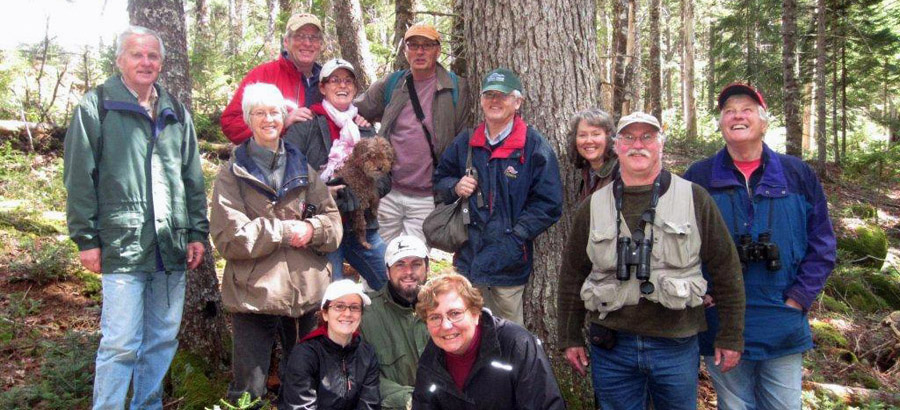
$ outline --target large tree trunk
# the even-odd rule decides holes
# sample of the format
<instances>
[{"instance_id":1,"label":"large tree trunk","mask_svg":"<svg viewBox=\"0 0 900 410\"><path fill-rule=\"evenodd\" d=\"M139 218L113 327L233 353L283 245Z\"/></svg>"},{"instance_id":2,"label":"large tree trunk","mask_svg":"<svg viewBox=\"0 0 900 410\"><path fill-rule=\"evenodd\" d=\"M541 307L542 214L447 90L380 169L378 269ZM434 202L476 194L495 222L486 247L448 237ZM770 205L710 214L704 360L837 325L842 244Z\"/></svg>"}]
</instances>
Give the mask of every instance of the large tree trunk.
<instances>
[{"instance_id":1,"label":"large tree trunk","mask_svg":"<svg viewBox=\"0 0 900 410\"><path fill-rule=\"evenodd\" d=\"M207 359L211 364L218 365L225 363L229 355L224 343L229 337L225 323L212 253L208 245L203 264L197 269L188 273L182 325L179 340L182 348ZM131 23L153 29L160 33L166 48L166 58L160 80L172 94L190 108L191 81L187 58L184 7L181 0L129 0L128 8Z\"/></svg>"},{"instance_id":2,"label":"large tree trunk","mask_svg":"<svg viewBox=\"0 0 900 410\"><path fill-rule=\"evenodd\" d=\"M369 42L366 35L361 6L359 0L333 0L333 6L336 34L340 45L342 57L356 67L358 72L357 79L361 89L366 89L376 78L374 61L369 48Z\"/></svg>"},{"instance_id":3,"label":"large tree trunk","mask_svg":"<svg viewBox=\"0 0 900 410\"><path fill-rule=\"evenodd\" d=\"M450 69L455 73L465 73L467 65L465 51L466 46L464 36L465 25L462 16L463 5L461 0L453 0L453 11L451 35L452 36L449 40L450 46L450 53L453 59Z\"/></svg>"},{"instance_id":4,"label":"large tree trunk","mask_svg":"<svg viewBox=\"0 0 900 410\"><path fill-rule=\"evenodd\" d=\"M817 164L820 177L824 177L827 156L826 145L826 92L825 75L827 50L826 49L826 20L825 16L826 10L825 0L817 0L816 15L816 25L817 29L816 46L815 81L816 97L816 122Z\"/></svg>"},{"instance_id":5,"label":"large tree trunk","mask_svg":"<svg viewBox=\"0 0 900 410\"><path fill-rule=\"evenodd\" d=\"M640 0L634 0L631 5L631 12L629 13L628 44L628 59L625 82L627 91L626 90L625 103L627 109L623 109L623 112L630 112L642 109L642 86L643 82L642 69L642 42L640 29L643 25L643 16L640 11Z\"/></svg>"},{"instance_id":6,"label":"large tree trunk","mask_svg":"<svg viewBox=\"0 0 900 410\"><path fill-rule=\"evenodd\" d=\"M394 63L394 70L398 70L408 68L408 62L406 59L404 51L401 47L403 37L408 27L414 23L415 15L416 0L395 0L395 10L394 37L392 46L397 53Z\"/></svg>"},{"instance_id":7,"label":"large tree trunk","mask_svg":"<svg viewBox=\"0 0 900 410\"><path fill-rule=\"evenodd\" d=\"M521 109L523 119L544 135L557 154L564 190L564 209L562 219L536 240L534 269L524 295L525 319L528 328L546 343L546 351L553 357L558 369L566 368L556 350L556 286L565 239L571 223L576 194L576 172L567 157L569 146L565 132L570 117L581 108L583 103L597 101L599 90L596 83L598 68L596 51L595 0L523 0L512 2L486 2L482 0L462 0L468 63L467 75L470 86L477 90L483 75L496 67L508 67L520 75L526 100ZM588 385L587 378L578 378L580 385Z\"/></svg>"},{"instance_id":8,"label":"large tree trunk","mask_svg":"<svg viewBox=\"0 0 900 410\"><path fill-rule=\"evenodd\" d=\"M683 93L682 97L683 105L683 114L685 129L685 137L688 139L695 139L697 135L695 102L694 93L694 25L693 0L682 0L682 42L683 46L682 65L682 73Z\"/></svg>"},{"instance_id":9,"label":"large tree trunk","mask_svg":"<svg viewBox=\"0 0 900 410\"><path fill-rule=\"evenodd\" d=\"M187 42L184 9L182 0L129 0L128 5L129 19L131 24L145 27L157 31L162 38L166 52L166 56L160 76L160 83L190 110L191 106L191 82L187 49Z\"/></svg>"},{"instance_id":10,"label":"large tree trunk","mask_svg":"<svg viewBox=\"0 0 900 410\"><path fill-rule=\"evenodd\" d=\"M707 75L707 82L706 86L707 90L707 111L714 112L717 108L717 94L716 73L715 69L716 63L716 42L719 34L717 31L715 22L711 22L708 28L708 42L709 48L708 52Z\"/></svg>"},{"instance_id":11,"label":"large tree trunk","mask_svg":"<svg viewBox=\"0 0 900 410\"><path fill-rule=\"evenodd\" d=\"M662 120L661 91L662 87L661 74L660 45L660 28L659 30L661 0L651 0L649 6L650 26L649 69L649 83L647 88L649 89L649 112L658 119Z\"/></svg>"},{"instance_id":12,"label":"large tree trunk","mask_svg":"<svg viewBox=\"0 0 900 410\"><path fill-rule=\"evenodd\" d=\"M244 4L244 0L229 0L229 23L230 31L228 41L230 54L234 56L239 55L243 38L243 26Z\"/></svg>"},{"instance_id":13,"label":"large tree trunk","mask_svg":"<svg viewBox=\"0 0 900 410\"><path fill-rule=\"evenodd\" d=\"M629 24L629 11L634 0L614 0L613 15L614 22L613 35L613 49L615 53L615 57L613 65L613 98L612 115L616 120L622 116L628 114L628 112L623 112L626 97L627 85L628 42Z\"/></svg>"},{"instance_id":14,"label":"large tree trunk","mask_svg":"<svg viewBox=\"0 0 900 410\"><path fill-rule=\"evenodd\" d=\"M839 168L841 164L841 157L838 133L839 125L837 117L837 89L838 85L837 78L838 67L837 46L835 43L839 37L836 14L832 14L832 29L834 33L831 40L832 78L831 84L832 118L833 148L835 163Z\"/></svg>"},{"instance_id":15,"label":"large tree trunk","mask_svg":"<svg viewBox=\"0 0 900 410\"><path fill-rule=\"evenodd\" d=\"M672 18L666 18L664 25L665 29L664 33L665 49L665 60L666 64L664 69L665 109L673 108L675 104L672 88L672 70L669 66L669 63L674 61L675 53L675 48L673 45L670 25L669 22Z\"/></svg>"},{"instance_id":16,"label":"large tree trunk","mask_svg":"<svg viewBox=\"0 0 900 410\"><path fill-rule=\"evenodd\" d=\"M782 55L783 61L782 67L784 80L784 111L786 131L786 154L802 158L802 143L803 135L801 119L799 113L799 87L797 79L796 49L797 43L796 9L797 5L796 0L784 0L781 32L783 43Z\"/></svg>"},{"instance_id":17,"label":"large tree trunk","mask_svg":"<svg viewBox=\"0 0 900 410\"><path fill-rule=\"evenodd\" d=\"M281 48L282 44L281 37L276 31L276 27L279 11L279 4L274 0L266 0L266 34L264 40L264 48L266 56L276 56Z\"/></svg>"}]
</instances>

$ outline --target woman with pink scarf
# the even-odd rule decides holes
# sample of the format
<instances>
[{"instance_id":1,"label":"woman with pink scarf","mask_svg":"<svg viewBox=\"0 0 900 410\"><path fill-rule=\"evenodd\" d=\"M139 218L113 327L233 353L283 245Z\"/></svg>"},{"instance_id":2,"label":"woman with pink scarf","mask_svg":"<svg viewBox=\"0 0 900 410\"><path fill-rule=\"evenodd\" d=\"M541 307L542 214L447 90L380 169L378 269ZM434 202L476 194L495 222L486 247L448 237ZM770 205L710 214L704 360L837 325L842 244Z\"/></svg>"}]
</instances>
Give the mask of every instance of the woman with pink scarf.
<instances>
[{"instance_id":1,"label":"woman with pink scarf","mask_svg":"<svg viewBox=\"0 0 900 410\"><path fill-rule=\"evenodd\" d=\"M327 182L343 218L344 228L344 237L338 250L327 255L333 265L333 281L343 278L342 270L344 258L364 278L372 289L378 290L388 281L384 258L386 244L378 233L377 216L366 210L366 240L372 245L371 249L364 248L351 227L351 213L360 205L354 193L339 180L332 179L335 170L341 167L360 138L369 138L375 135L373 128L358 126L354 121L358 109L352 104L358 89L354 67L347 60L333 59L325 63L320 72L319 88L325 99L319 104L314 104L310 108L316 115L312 120L296 123L289 127L284 135L284 139L305 154L311 167L319 171L323 180ZM386 177L378 182L379 193L382 197L390 191L390 178Z\"/></svg>"}]
</instances>

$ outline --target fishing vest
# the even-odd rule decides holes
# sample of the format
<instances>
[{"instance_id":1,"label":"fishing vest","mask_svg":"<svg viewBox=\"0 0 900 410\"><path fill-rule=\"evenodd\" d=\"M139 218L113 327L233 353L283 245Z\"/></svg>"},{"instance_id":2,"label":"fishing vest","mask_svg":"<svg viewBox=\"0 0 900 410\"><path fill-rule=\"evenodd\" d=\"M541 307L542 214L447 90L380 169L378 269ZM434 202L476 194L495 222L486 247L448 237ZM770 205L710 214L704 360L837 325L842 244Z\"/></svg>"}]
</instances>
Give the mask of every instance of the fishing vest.
<instances>
[{"instance_id":1,"label":"fishing vest","mask_svg":"<svg viewBox=\"0 0 900 410\"><path fill-rule=\"evenodd\" d=\"M646 227L646 237L650 239L652 230L651 272L649 280L654 286L654 292L646 295L640 293L640 281L635 278L633 271L629 280L621 281L616 278L617 256L617 239L615 200L613 192L613 184L608 184L592 195L590 208L591 216L587 254L593 265L592 271L581 288L580 295L588 310L598 312L600 319L625 306L638 304L641 298L660 304L669 309L680 310L690 307L700 306L707 289L707 283L701 272L700 250L701 242L694 209L692 183L672 174L670 188L659 198L654 222ZM620 232L622 236L632 237L631 232L622 217Z\"/></svg>"}]
</instances>

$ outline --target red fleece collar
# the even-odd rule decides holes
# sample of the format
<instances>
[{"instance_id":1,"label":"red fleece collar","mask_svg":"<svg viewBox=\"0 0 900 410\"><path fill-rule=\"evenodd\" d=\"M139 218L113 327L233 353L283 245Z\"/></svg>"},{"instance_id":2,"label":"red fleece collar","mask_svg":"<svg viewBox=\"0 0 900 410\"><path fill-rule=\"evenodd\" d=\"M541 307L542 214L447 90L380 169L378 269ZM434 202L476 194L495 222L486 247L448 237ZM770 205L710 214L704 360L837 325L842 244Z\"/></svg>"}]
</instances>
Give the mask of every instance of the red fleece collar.
<instances>
[{"instance_id":1,"label":"red fleece collar","mask_svg":"<svg viewBox=\"0 0 900 410\"><path fill-rule=\"evenodd\" d=\"M502 141L500 146L492 150L490 159L501 158L509 158L512 153L518 150L523 151L519 161L524 164L525 160L524 150L526 138L527 125L519 116L515 116L513 122L513 127L509 135ZM470 140L471 147L481 147L489 149L486 136L486 128L485 123L481 123L475 130Z\"/></svg>"}]
</instances>

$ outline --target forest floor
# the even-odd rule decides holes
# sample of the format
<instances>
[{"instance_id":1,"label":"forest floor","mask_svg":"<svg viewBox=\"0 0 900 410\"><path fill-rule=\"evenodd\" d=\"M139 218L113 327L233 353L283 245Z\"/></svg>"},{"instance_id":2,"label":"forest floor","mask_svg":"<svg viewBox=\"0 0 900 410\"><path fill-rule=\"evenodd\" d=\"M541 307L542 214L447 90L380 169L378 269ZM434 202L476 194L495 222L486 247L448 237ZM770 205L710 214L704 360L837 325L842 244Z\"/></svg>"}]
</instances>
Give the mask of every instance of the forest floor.
<instances>
[{"instance_id":1,"label":"forest floor","mask_svg":"<svg viewBox=\"0 0 900 410\"><path fill-rule=\"evenodd\" d=\"M78 265L76 249L67 238L64 219L65 193L62 184L62 159L56 154L24 154L7 146L0 147L0 409L89 409L94 356L99 336L100 298L99 276L85 272ZM804 356L804 407L816 409L849 408L872 409L900 408L900 331L881 324L893 310L900 310L900 275L896 268L900 263L900 185L892 178L851 178L841 174L839 168L831 167L823 183L830 202L831 216L839 233L846 236L857 226L871 220L886 232L890 250L885 268L880 270L849 262L856 259L839 251L840 263L826 287L825 294L809 313L818 347ZM710 148L701 153L691 149L680 149L674 143L665 156L668 168L680 174L692 160L709 154ZM872 276L888 277L887 296L876 292L870 297L859 289L859 281ZM715 409L715 394L706 375L701 374L699 408ZM182 398L167 396L167 409L181 409ZM209 178L216 166L209 162L204 168ZM874 208L875 215L865 213Z\"/></svg>"}]
</instances>

